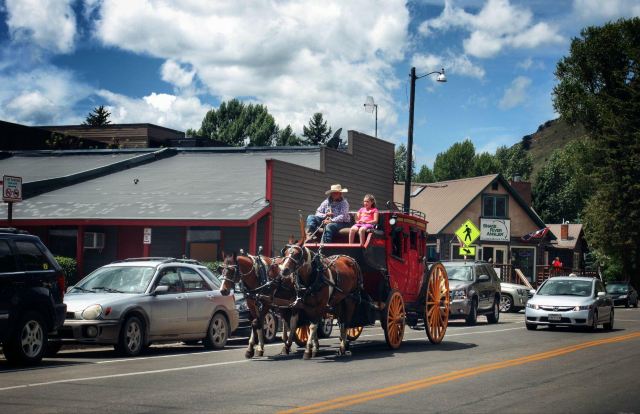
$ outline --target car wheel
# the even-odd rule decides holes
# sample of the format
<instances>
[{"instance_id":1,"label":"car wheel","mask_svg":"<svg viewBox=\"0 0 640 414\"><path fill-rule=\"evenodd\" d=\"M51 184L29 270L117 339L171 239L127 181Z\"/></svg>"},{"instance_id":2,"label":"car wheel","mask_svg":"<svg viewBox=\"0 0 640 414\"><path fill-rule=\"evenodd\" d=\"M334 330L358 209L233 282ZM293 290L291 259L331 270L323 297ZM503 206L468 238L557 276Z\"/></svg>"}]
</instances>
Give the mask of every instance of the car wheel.
<instances>
[{"instance_id":1,"label":"car wheel","mask_svg":"<svg viewBox=\"0 0 640 414\"><path fill-rule=\"evenodd\" d=\"M475 325L477 322L477 313L478 303L476 298L472 299L471 307L469 315L465 318L466 325L471 326Z\"/></svg>"},{"instance_id":2,"label":"car wheel","mask_svg":"<svg viewBox=\"0 0 640 414\"><path fill-rule=\"evenodd\" d=\"M493 310L492 313L486 315L487 319L488 324L494 324L498 323L500 314L500 308L498 300L494 300Z\"/></svg>"},{"instance_id":3,"label":"car wheel","mask_svg":"<svg viewBox=\"0 0 640 414\"><path fill-rule=\"evenodd\" d=\"M270 343L275 340L278 326L278 320L272 312L266 312L263 322L263 336L265 343Z\"/></svg>"},{"instance_id":4,"label":"car wheel","mask_svg":"<svg viewBox=\"0 0 640 414\"><path fill-rule=\"evenodd\" d=\"M23 316L16 327L6 340L3 349L5 357L10 364L19 365L32 365L41 361L45 354L47 346L48 334L43 318L38 312L30 311Z\"/></svg>"},{"instance_id":5,"label":"car wheel","mask_svg":"<svg viewBox=\"0 0 640 414\"><path fill-rule=\"evenodd\" d=\"M513 312L514 310L513 304L514 304L513 298L510 295L506 294L502 294L500 300L500 312Z\"/></svg>"},{"instance_id":6,"label":"car wheel","mask_svg":"<svg viewBox=\"0 0 640 414\"><path fill-rule=\"evenodd\" d=\"M327 338L331 335L333 327L333 321L332 317L327 319L322 319L318 330L318 337L321 338Z\"/></svg>"},{"instance_id":7,"label":"car wheel","mask_svg":"<svg viewBox=\"0 0 640 414\"><path fill-rule=\"evenodd\" d=\"M527 330L535 330L537 329L537 325L535 324L526 323L526 326Z\"/></svg>"},{"instance_id":8,"label":"car wheel","mask_svg":"<svg viewBox=\"0 0 640 414\"><path fill-rule=\"evenodd\" d=\"M598 323L598 315L597 311L594 310L592 318L592 322L591 324L588 328L589 331L594 331L597 329Z\"/></svg>"},{"instance_id":9,"label":"car wheel","mask_svg":"<svg viewBox=\"0 0 640 414\"><path fill-rule=\"evenodd\" d=\"M144 338L145 336L144 325L140 318L136 316L130 316L124 322L121 329L118 343L115 347L116 352L124 356L136 356L140 354L144 348Z\"/></svg>"},{"instance_id":10,"label":"car wheel","mask_svg":"<svg viewBox=\"0 0 640 414\"><path fill-rule=\"evenodd\" d=\"M613 308L611 308L609 320L608 322L604 324L604 329L609 330L613 330L614 322L614 312Z\"/></svg>"},{"instance_id":11,"label":"car wheel","mask_svg":"<svg viewBox=\"0 0 640 414\"><path fill-rule=\"evenodd\" d=\"M212 318L208 328L207 335L204 339L204 347L208 349L222 349L226 345L229 335L229 326L226 317L221 313L216 313Z\"/></svg>"},{"instance_id":12,"label":"car wheel","mask_svg":"<svg viewBox=\"0 0 640 414\"><path fill-rule=\"evenodd\" d=\"M625 308L629 308L630 306L630 301L628 298L625 303Z\"/></svg>"},{"instance_id":13,"label":"car wheel","mask_svg":"<svg viewBox=\"0 0 640 414\"><path fill-rule=\"evenodd\" d=\"M639 307L638 306L638 300L637 298L633 306L635 308Z\"/></svg>"}]
</instances>

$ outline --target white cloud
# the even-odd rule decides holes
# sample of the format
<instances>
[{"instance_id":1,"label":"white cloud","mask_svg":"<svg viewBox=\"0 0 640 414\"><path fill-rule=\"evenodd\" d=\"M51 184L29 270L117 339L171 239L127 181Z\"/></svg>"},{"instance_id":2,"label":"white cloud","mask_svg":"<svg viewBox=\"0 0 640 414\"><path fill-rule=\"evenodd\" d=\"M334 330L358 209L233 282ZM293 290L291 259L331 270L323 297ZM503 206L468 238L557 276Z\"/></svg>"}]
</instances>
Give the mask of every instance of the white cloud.
<instances>
[{"instance_id":1,"label":"white cloud","mask_svg":"<svg viewBox=\"0 0 640 414\"><path fill-rule=\"evenodd\" d=\"M322 112L332 126L371 130L372 122L362 108L365 96L372 95L380 105L379 120L380 125L390 125L398 119L391 89L399 84L391 65L404 57L408 34L409 14L402 0L372 2L365 0L344 2L337 1L260 2L248 7L243 2L196 0L180 3L179 7L169 2L157 0L130 0L125 6L119 1L105 0L100 5L94 35L106 46L161 58L167 61L162 68L162 78L179 87L186 85L191 73L213 95L225 99L236 97L250 97L266 105L281 126L290 125L299 132L314 112Z\"/></svg>"},{"instance_id":2,"label":"white cloud","mask_svg":"<svg viewBox=\"0 0 640 414\"><path fill-rule=\"evenodd\" d=\"M481 67L473 64L466 55L454 55L453 53L449 53L445 56L441 56L430 54L417 54L412 57L411 64L416 67L418 72L438 70L443 67L445 68L445 73L449 73L481 79L485 77L485 70Z\"/></svg>"},{"instance_id":3,"label":"white cloud","mask_svg":"<svg viewBox=\"0 0 640 414\"><path fill-rule=\"evenodd\" d=\"M469 13L462 8L454 6L453 0L446 0L444 10L438 17L424 21L419 27L419 32L426 36L430 36L436 31L446 31L458 28L469 32L469 36L462 41L466 54L480 58L489 58L498 54L507 48L535 48L540 46L562 42L563 38L558 33L558 29L545 22L533 23L533 14L529 9L511 4L509 0L488 0L476 14Z\"/></svg>"},{"instance_id":4,"label":"white cloud","mask_svg":"<svg viewBox=\"0 0 640 414\"><path fill-rule=\"evenodd\" d=\"M74 0L6 0L7 18L6 22L12 41L20 43L32 43L43 49L58 53L70 53L74 47L74 40L76 33L76 25L75 14L71 6Z\"/></svg>"},{"instance_id":5,"label":"white cloud","mask_svg":"<svg viewBox=\"0 0 640 414\"><path fill-rule=\"evenodd\" d=\"M521 69L526 70L540 69L544 69L545 67L544 63L542 61L531 59L533 58L529 57L524 60L517 63L516 66Z\"/></svg>"},{"instance_id":6,"label":"white cloud","mask_svg":"<svg viewBox=\"0 0 640 414\"><path fill-rule=\"evenodd\" d=\"M75 104L91 95L91 90L88 86L74 81L72 73L51 67L41 67L41 68L26 72L10 73L0 73L0 118L7 121L32 125L77 123L79 119L73 117Z\"/></svg>"},{"instance_id":7,"label":"white cloud","mask_svg":"<svg viewBox=\"0 0 640 414\"><path fill-rule=\"evenodd\" d=\"M523 76L519 76L513 80L509 87L505 91L505 92L502 98L499 103L499 107L502 109L510 109L515 107L526 101L527 97L527 89L532 83L531 79Z\"/></svg>"},{"instance_id":8,"label":"white cloud","mask_svg":"<svg viewBox=\"0 0 640 414\"><path fill-rule=\"evenodd\" d=\"M168 60L162 65L161 70L161 79L180 88L185 88L190 87L192 83L195 75L195 71L191 70L187 70L178 63L172 60Z\"/></svg>"},{"instance_id":9,"label":"white cloud","mask_svg":"<svg viewBox=\"0 0 640 414\"><path fill-rule=\"evenodd\" d=\"M635 17L640 16L640 3L636 0L609 0L605 1L599 0L574 0L573 5L573 14L581 20L588 22L601 21L604 19L611 20L623 17Z\"/></svg>"}]
</instances>

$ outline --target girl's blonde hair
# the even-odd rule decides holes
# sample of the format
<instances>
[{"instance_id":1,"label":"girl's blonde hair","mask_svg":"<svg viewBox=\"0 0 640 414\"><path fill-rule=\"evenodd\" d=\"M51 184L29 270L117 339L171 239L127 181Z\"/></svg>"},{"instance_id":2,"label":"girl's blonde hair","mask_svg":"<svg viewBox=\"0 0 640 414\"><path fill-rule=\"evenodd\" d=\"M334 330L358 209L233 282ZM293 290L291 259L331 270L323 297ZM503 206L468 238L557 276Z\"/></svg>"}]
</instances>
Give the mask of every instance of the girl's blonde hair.
<instances>
[{"instance_id":1,"label":"girl's blonde hair","mask_svg":"<svg viewBox=\"0 0 640 414\"><path fill-rule=\"evenodd\" d=\"M371 194L366 194L364 197L364 199L367 199L371 201L371 207L376 207L376 202L375 197Z\"/></svg>"}]
</instances>

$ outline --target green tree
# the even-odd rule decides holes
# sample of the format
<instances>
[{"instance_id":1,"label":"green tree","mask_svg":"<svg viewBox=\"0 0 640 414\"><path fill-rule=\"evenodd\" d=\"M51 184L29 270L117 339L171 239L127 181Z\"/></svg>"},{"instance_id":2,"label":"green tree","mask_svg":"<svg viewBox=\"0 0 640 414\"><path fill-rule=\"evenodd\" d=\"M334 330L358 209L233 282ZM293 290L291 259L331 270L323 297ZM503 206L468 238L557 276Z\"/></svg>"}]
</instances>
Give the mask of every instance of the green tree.
<instances>
[{"instance_id":1,"label":"green tree","mask_svg":"<svg viewBox=\"0 0 640 414\"><path fill-rule=\"evenodd\" d=\"M245 104L236 99L226 102L222 102L218 109L212 109L206 113L201 125L198 135L221 141L234 146L271 146L277 138L278 127L274 119L268 112L267 108L263 105Z\"/></svg>"},{"instance_id":2,"label":"green tree","mask_svg":"<svg viewBox=\"0 0 640 414\"><path fill-rule=\"evenodd\" d=\"M435 177L432 170L427 166L426 165L422 165L417 175L415 176L413 181L417 182L418 183L431 183L435 182Z\"/></svg>"},{"instance_id":3,"label":"green tree","mask_svg":"<svg viewBox=\"0 0 640 414\"><path fill-rule=\"evenodd\" d=\"M303 126L303 135L306 139L304 144L311 145L322 145L326 143L331 135L332 128L327 125L327 121L324 120L322 113L317 112L313 115L309 122L309 126Z\"/></svg>"},{"instance_id":4,"label":"green tree","mask_svg":"<svg viewBox=\"0 0 640 414\"><path fill-rule=\"evenodd\" d=\"M475 155L473 159L473 176L480 176L499 173L500 169L496 156L493 155L487 152L483 152L483 153Z\"/></svg>"},{"instance_id":5,"label":"green tree","mask_svg":"<svg viewBox=\"0 0 640 414\"><path fill-rule=\"evenodd\" d=\"M407 149L404 144L400 144L395 150L394 159L394 182L404 182L406 179L406 173ZM412 178L415 177L415 159L412 159Z\"/></svg>"},{"instance_id":6,"label":"green tree","mask_svg":"<svg viewBox=\"0 0 640 414\"><path fill-rule=\"evenodd\" d=\"M109 119L111 114L102 104L101 106L94 108L93 111L88 114L85 120L82 125L94 126L98 127L107 125L111 123Z\"/></svg>"},{"instance_id":7,"label":"green tree","mask_svg":"<svg viewBox=\"0 0 640 414\"><path fill-rule=\"evenodd\" d=\"M518 175L526 180L530 179L531 173L533 169L533 164L532 157L525 149L521 142L511 147L502 146L497 149L495 155L499 171L505 178L513 178L514 175Z\"/></svg>"},{"instance_id":8,"label":"green tree","mask_svg":"<svg viewBox=\"0 0 640 414\"><path fill-rule=\"evenodd\" d=\"M441 181L457 179L468 177L472 175L473 171L475 151L475 147L469 139L462 142L454 143L447 151L437 154L433 170L434 175L437 181Z\"/></svg>"},{"instance_id":9,"label":"green tree","mask_svg":"<svg viewBox=\"0 0 640 414\"><path fill-rule=\"evenodd\" d=\"M578 123L585 125L595 151L589 166L595 192L586 205L583 216L586 235L591 246L612 260L618 260L622 270L622 276L640 282L640 164L640 18L618 20L600 27L589 27L582 30L580 36L572 40L569 55L560 60L556 69L556 75L559 81L553 92L554 106L564 119L573 124Z\"/></svg>"},{"instance_id":10,"label":"green tree","mask_svg":"<svg viewBox=\"0 0 640 414\"><path fill-rule=\"evenodd\" d=\"M546 223L560 223L566 220L578 223L581 219L581 214L591 193L592 186L585 167L589 165L588 158L592 151L588 142L579 140L568 143L564 148L554 151L537 175L533 191L533 205L536 211Z\"/></svg>"},{"instance_id":11,"label":"green tree","mask_svg":"<svg viewBox=\"0 0 640 414\"><path fill-rule=\"evenodd\" d=\"M278 133L275 145L278 146L298 146L302 145L301 141L296 135L293 131L290 125L287 125L287 127L283 129L278 131Z\"/></svg>"}]
</instances>

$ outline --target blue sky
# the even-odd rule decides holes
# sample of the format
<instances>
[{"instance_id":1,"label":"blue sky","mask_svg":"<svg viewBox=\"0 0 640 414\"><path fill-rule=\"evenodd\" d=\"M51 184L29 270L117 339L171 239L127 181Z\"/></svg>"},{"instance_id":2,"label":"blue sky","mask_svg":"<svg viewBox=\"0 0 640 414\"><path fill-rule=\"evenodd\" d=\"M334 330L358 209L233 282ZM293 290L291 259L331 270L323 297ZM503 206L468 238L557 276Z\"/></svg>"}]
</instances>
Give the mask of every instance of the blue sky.
<instances>
[{"instance_id":1,"label":"blue sky","mask_svg":"<svg viewBox=\"0 0 640 414\"><path fill-rule=\"evenodd\" d=\"M247 102L265 104L283 129L289 123L299 134L314 112L322 112L332 127L374 134L374 117L362 108L367 96L373 96L378 106L378 136L397 144L407 142L409 71L415 65L418 75L445 67L448 82L440 85L433 76L417 81L414 138L416 164L432 166L435 156L456 142L470 138L478 151L494 152L499 145L512 145L550 119L556 119L551 100L556 62L568 53L570 41L583 27L640 15L640 0L423 0L277 1L193 0L174 2L163 0L0 0L0 120L32 125L77 124L98 104L110 108L113 123L152 123L180 130L198 128L207 110L218 107L221 101L237 97Z\"/></svg>"}]
</instances>

